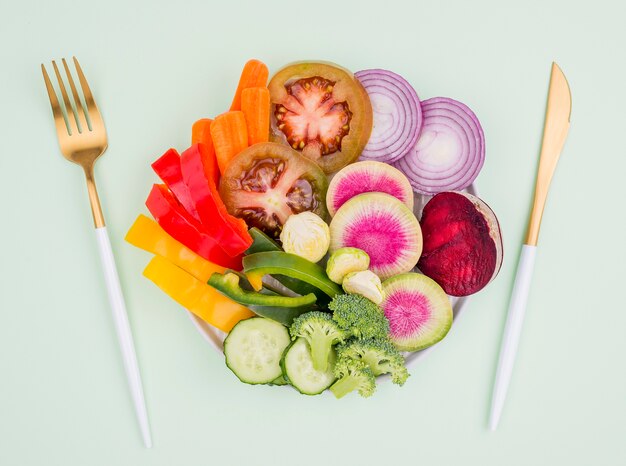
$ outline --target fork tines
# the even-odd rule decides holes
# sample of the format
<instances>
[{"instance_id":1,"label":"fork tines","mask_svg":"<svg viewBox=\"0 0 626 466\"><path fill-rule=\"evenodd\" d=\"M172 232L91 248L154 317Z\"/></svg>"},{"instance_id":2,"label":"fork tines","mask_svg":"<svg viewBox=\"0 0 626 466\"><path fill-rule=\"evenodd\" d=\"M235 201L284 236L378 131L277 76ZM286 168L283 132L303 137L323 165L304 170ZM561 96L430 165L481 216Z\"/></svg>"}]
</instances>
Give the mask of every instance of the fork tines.
<instances>
[{"instance_id":1,"label":"fork tines","mask_svg":"<svg viewBox=\"0 0 626 466\"><path fill-rule=\"evenodd\" d=\"M66 60L63 57L62 62L67 80L73 97L71 102L62 77L56 62L53 59L52 63L62 98L62 103L60 103L54 88L44 65L41 65L44 79L48 93L58 132L62 125L70 136L75 134L93 130L96 124L102 124L100 115L89 86L77 59L73 56L73 60L83 94L84 104L81 99Z\"/></svg>"}]
</instances>

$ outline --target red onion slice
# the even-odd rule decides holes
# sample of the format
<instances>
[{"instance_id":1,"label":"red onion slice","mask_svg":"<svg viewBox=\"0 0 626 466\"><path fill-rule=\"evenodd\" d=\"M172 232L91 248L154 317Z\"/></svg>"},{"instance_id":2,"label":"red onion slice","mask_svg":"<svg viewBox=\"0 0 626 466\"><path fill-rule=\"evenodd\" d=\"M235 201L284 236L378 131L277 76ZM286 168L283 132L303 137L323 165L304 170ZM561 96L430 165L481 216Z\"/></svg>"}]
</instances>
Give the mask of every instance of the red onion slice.
<instances>
[{"instance_id":1,"label":"red onion slice","mask_svg":"<svg viewBox=\"0 0 626 466\"><path fill-rule=\"evenodd\" d=\"M420 135L413 149L404 157L392 164L407 176L415 192L430 195L445 191L461 190L472 184L482 168L485 156L485 144L483 130L475 114L465 104L449 98L437 97L421 102L424 121Z\"/></svg>"},{"instance_id":2,"label":"red onion slice","mask_svg":"<svg viewBox=\"0 0 626 466\"><path fill-rule=\"evenodd\" d=\"M416 92L404 78L390 71L379 69L358 71L355 76L361 83L369 95L373 111L373 126L370 138L360 157L360 160L372 160L391 163L400 159L407 155L416 144L423 121L421 105Z\"/></svg>"}]
</instances>

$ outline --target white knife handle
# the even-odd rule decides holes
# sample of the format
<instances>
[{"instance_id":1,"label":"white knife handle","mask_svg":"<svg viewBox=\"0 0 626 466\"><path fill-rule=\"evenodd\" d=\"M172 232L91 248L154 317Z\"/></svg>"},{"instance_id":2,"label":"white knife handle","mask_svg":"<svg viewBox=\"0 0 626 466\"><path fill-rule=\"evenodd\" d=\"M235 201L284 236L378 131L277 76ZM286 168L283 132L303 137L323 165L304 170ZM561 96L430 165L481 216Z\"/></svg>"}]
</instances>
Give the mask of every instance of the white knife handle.
<instances>
[{"instance_id":1,"label":"white knife handle","mask_svg":"<svg viewBox=\"0 0 626 466\"><path fill-rule=\"evenodd\" d=\"M99 251L106 283L109 301L112 312L118 340L122 354L124 367L136 414L146 448L150 448L152 443L141 379L134 346L132 334L112 250L106 227L96 228Z\"/></svg>"},{"instance_id":2,"label":"white knife handle","mask_svg":"<svg viewBox=\"0 0 626 466\"><path fill-rule=\"evenodd\" d=\"M524 318L534 267L536 251L536 246L523 245L520 256L512 294L510 300L507 319L501 345L498 367L493 390L489 427L492 431L496 429L502 412L516 355Z\"/></svg>"}]
</instances>

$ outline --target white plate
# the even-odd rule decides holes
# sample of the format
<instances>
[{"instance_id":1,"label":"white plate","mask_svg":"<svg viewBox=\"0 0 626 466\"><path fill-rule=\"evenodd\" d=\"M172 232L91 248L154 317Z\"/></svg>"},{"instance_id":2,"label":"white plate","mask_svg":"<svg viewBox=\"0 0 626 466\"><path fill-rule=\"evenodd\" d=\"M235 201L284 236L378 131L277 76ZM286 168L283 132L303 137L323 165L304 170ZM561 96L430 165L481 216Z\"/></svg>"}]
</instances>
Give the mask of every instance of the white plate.
<instances>
[{"instance_id":1,"label":"white plate","mask_svg":"<svg viewBox=\"0 0 626 466\"><path fill-rule=\"evenodd\" d=\"M189 313L190 318L197 329L207 342L213 346L217 352L223 353L223 341L227 334L209 324L191 313ZM468 303L469 297L464 297L458 298L454 297L450 297L453 309L453 321L455 321ZM417 352L405 353L405 357L408 367L416 361L420 359L430 352L436 345ZM414 211L419 219L423 207L430 198L430 196L416 195ZM475 186L471 184L465 191L471 194L478 196Z\"/></svg>"}]
</instances>

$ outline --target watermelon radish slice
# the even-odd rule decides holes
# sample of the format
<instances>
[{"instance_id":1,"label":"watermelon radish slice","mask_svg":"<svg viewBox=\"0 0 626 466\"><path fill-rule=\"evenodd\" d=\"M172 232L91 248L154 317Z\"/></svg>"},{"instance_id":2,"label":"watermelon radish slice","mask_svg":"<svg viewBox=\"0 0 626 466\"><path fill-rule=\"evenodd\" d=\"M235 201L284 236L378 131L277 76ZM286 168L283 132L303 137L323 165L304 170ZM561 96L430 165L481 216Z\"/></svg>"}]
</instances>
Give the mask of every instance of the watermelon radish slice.
<instances>
[{"instance_id":1,"label":"watermelon radish slice","mask_svg":"<svg viewBox=\"0 0 626 466\"><path fill-rule=\"evenodd\" d=\"M390 324L390 335L393 343L401 351L418 351L433 345L443 339L450 329L453 318L453 312L450 300L443 290L436 282L422 274L414 273L405 273L393 277L383 282L383 289L384 299L381 306Z\"/></svg>"},{"instance_id":2,"label":"watermelon radish slice","mask_svg":"<svg viewBox=\"0 0 626 466\"><path fill-rule=\"evenodd\" d=\"M359 194L370 192L379 192L386 193L400 200L412 211L414 202L413 189L407 177L397 169L386 163L375 161L363 161L348 165L338 172L332 179L329 185L326 198L327 206L331 216L348 200Z\"/></svg>"},{"instance_id":3,"label":"watermelon radish slice","mask_svg":"<svg viewBox=\"0 0 626 466\"><path fill-rule=\"evenodd\" d=\"M329 226L331 238L330 247L331 253L340 248L347 247L354 247L364 251L370 256L370 270L384 280L394 275L410 271L418 262L422 249L422 236L419 224L414 214L407 206L391 195L377 192L360 194L345 202L336 213Z\"/></svg>"}]
</instances>

